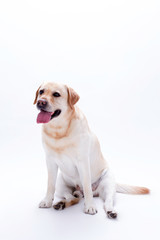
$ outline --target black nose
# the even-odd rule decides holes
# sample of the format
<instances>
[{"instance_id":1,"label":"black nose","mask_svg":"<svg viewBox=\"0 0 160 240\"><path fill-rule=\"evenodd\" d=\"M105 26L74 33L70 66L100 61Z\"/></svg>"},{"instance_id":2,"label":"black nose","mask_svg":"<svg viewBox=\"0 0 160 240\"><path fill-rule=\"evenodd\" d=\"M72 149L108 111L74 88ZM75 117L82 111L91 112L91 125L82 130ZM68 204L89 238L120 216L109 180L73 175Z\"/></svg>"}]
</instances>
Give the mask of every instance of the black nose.
<instances>
[{"instance_id":1,"label":"black nose","mask_svg":"<svg viewBox=\"0 0 160 240\"><path fill-rule=\"evenodd\" d=\"M45 109L47 105L47 101L43 99L39 100L38 99L37 105L38 109Z\"/></svg>"}]
</instances>

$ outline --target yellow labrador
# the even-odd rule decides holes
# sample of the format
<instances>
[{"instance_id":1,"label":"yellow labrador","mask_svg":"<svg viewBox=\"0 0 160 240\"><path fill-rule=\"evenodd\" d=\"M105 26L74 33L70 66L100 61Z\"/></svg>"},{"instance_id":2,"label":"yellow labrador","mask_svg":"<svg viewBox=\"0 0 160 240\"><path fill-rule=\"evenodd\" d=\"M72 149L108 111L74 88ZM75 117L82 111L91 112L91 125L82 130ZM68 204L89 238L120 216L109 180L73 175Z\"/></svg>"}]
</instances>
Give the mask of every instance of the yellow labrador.
<instances>
[{"instance_id":1,"label":"yellow labrador","mask_svg":"<svg viewBox=\"0 0 160 240\"><path fill-rule=\"evenodd\" d=\"M37 91L34 103L40 111L37 117L37 123L43 123L43 127L42 135L46 158L48 173L48 186L45 198L40 202L39 207L44 208L52 207L52 202L54 198L56 179L57 181L57 186L56 193L62 200L53 206L55 209L60 210L77 203L83 196L85 201L84 212L90 214L98 213L92 197L99 196L103 199L105 212L109 218L116 218L117 214L114 209L113 203L115 192L138 194L145 194L149 193L149 189L142 187L136 187L125 185L116 184L113 176L101 151L97 137L91 132L86 119L84 115L76 105L75 105L79 99L79 95L71 88L70 88L65 85L49 82L51 83L42 84ZM60 168L60 173L57 180L57 172Z\"/></svg>"}]
</instances>

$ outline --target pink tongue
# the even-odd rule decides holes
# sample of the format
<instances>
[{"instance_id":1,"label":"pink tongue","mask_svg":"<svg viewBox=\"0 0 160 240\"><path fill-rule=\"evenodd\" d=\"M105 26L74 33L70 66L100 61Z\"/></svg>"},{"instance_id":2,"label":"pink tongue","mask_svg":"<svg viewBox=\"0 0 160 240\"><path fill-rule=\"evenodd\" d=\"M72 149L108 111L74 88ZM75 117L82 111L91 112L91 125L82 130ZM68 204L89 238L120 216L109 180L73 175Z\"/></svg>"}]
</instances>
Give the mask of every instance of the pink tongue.
<instances>
[{"instance_id":1,"label":"pink tongue","mask_svg":"<svg viewBox=\"0 0 160 240\"><path fill-rule=\"evenodd\" d=\"M37 119L37 123L48 123L49 122L51 118L52 112L48 112L42 111L38 114Z\"/></svg>"}]
</instances>

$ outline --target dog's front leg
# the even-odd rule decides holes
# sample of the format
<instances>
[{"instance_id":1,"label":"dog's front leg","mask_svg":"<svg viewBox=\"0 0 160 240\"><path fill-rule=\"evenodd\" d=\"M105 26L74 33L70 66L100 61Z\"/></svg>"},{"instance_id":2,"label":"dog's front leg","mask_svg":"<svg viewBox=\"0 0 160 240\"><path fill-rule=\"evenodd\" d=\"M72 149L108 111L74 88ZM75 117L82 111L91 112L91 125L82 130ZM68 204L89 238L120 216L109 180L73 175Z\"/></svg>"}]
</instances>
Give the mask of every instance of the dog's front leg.
<instances>
[{"instance_id":1,"label":"dog's front leg","mask_svg":"<svg viewBox=\"0 0 160 240\"><path fill-rule=\"evenodd\" d=\"M92 215L97 213L97 210L93 200L93 195L91 185L91 176L90 172L89 159L86 159L86 161L80 162L78 166L78 170L79 174L83 189L84 197L85 201L84 212Z\"/></svg>"},{"instance_id":2,"label":"dog's front leg","mask_svg":"<svg viewBox=\"0 0 160 240\"><path fill-rule=\"evenodd\" d=\"M48 173L48 181L47 192L45 198L40 202L39 207L42 208L48 208L52 206L52 203L54 199L55 187L56 180L57 176L58 168L53 158L48 157L46 158Z\"/></svg>"}]
</instances>

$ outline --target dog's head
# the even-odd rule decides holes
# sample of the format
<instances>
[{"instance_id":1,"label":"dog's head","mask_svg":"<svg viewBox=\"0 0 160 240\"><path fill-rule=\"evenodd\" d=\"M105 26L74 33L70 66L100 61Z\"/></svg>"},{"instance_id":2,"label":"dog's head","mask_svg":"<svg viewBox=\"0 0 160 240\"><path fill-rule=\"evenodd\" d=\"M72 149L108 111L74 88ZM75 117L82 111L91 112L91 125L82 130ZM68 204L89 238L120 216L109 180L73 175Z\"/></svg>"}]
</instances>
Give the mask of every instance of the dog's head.
<instances>
[{"instance_id":1,"label":"dog's head","mask_svg":"<svg viewBox=\"0 0 160 240\"><path fill-rule=\"evenodd\" d=\"M76 103L79 99L79 95L71 88L70 88L65 85L53 83L46 83L44 84L43 84L37 89L35 98L34 103L37 107L40 112L37 117L37 123L47 123L53 119L63 115L69 110L73 110Z\"/></svg>"}]
</instances>

